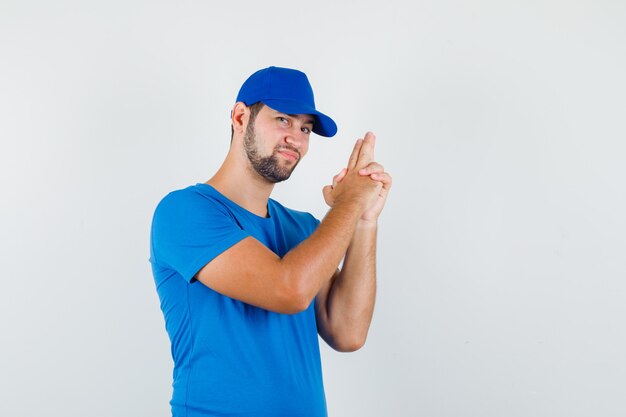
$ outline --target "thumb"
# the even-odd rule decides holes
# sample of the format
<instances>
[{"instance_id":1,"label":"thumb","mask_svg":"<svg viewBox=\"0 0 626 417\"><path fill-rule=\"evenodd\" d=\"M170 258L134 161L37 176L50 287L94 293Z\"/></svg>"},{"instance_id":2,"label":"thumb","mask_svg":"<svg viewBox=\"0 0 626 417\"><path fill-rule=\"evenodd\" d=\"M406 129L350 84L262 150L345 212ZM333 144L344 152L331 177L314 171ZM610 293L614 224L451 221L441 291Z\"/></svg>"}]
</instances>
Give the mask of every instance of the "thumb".
<instances>
[{"instance_id":1,"label":"thumb","mask_svg":"<svg viewBox=\"0 0 626 417\"><path fill-rule=\"evenodd\" d=\"M332 192L333 188L331 185L327 185L323 187L322 192L325 200L328 205L332 200Z\"/></svg>"}]
</instances>

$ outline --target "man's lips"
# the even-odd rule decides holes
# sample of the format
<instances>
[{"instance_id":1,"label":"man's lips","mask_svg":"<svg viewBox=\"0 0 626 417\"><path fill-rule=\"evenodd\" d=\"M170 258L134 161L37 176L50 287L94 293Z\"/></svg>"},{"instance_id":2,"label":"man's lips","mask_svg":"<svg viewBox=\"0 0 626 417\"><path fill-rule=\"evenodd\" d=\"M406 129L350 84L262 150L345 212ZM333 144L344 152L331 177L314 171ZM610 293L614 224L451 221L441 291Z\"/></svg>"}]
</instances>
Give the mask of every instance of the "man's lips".
<instances>
[{"instance_id":1,"label":"man's lips","mask_svg":"<svg viewBox=\"0 0 626 417\"><path fill-rule=\"evenodd\" d=\"M278 153L279 153L285 157L290 160L297 160L301 157L297 151L293 151L285 148L280 148L282 149L278 149Z\"/></svg>"}]
</instances>

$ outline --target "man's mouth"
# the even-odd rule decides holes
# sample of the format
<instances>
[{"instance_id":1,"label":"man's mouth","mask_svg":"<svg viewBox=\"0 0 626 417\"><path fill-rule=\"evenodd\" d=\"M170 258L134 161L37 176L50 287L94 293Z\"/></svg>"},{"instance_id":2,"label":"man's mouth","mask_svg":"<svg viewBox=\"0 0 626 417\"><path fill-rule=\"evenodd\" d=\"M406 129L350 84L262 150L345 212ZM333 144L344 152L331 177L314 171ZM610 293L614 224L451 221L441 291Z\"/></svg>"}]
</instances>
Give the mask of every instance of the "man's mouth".
<instances>
[{"instance_id":1,"label":"man's mouth","mask_svg":"<svg viewBox=\"0 0 626 417\"><path fill-rule=\"evenodd\" d=\"M279 148L277 152L287 159L294 161L296 161L300 158L300 154L296 151L285 148Z\"/></svg>"}]
</instances>

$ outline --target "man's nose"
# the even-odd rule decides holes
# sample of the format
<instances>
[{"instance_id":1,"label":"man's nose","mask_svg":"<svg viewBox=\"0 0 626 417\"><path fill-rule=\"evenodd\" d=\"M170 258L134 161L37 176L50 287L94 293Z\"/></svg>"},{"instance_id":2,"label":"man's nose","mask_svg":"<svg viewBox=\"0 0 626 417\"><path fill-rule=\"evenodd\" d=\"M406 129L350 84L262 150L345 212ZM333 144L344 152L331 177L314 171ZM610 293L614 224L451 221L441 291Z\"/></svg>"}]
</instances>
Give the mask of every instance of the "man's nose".
<instances>
[{"instance_id":1,"label":"man's nose","mask_svg":"<svg viewBox=\"0 0 626 417\"><path fill-rule=\"evenodd\" d=\"M303 132L300 127L296 127L294 126L288 133L285 139L287 143L299 149L307 139L307 134Z\"/></svg>"}]
</instances>

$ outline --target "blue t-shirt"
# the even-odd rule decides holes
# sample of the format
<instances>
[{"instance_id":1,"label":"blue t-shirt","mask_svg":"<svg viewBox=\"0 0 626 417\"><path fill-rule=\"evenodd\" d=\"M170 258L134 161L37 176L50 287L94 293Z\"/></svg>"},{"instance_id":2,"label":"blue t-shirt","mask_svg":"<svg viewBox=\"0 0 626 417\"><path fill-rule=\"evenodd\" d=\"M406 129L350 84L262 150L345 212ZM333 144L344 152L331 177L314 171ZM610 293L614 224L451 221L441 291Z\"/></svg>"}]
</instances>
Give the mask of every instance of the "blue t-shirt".
<instances>
[{"instance_id":1,"label":"blue t-shirt","mask_svg":"<svg viewBox=\"0 0 626 417\"><path fill-rule=\"evenodd\" d=\"M168 194L157 206L152 223L150 260L171 346L174 363L172 409L173 416L193 417L198 416L327 416L315 315L314 302L303 312L292 315L271 312L222 295L193 279L197 272L215 257L248 236L252 236L281 257L311 234L320 222L311 215L289 209L270 199L267 218L258 216L233 203L208 184L199 184Z\"/></svg>"}]
</instances>

